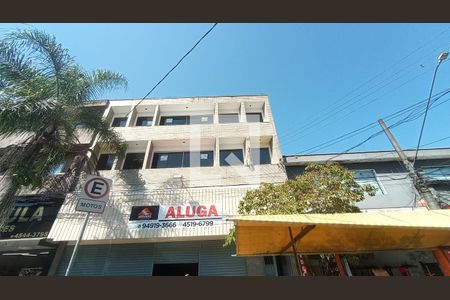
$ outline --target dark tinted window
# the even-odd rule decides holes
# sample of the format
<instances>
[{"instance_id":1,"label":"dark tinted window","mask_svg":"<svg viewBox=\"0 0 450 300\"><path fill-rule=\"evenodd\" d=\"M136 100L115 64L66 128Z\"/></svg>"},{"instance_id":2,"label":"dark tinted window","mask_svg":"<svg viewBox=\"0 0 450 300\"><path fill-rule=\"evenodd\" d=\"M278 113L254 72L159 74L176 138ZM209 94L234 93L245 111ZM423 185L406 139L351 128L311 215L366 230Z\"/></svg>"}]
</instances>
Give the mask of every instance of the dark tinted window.
<instances>
[{"instance_id":1,"label":"dark tinted window","mask_svg":"<svg viewBox=\"0 0 450 300\"><path fill-rule=\"evenodd\" d=\"M219 123L239 123L239 115L237 114L219 114Z\"/></svg>"},{"instance_id":2,"label":"dark tinted window","mask_svg":"<svg viewBox=\"0 0 450 300\"><path fill-rule=\"evenodd\" d=\"M173 152L171 153L155 153L153 159L152 164L152 168L178 168L182 167L183 161L183 152Z\"/></svg>"},{"instance_id":3,"label":"dark tinted window","mask_svg":"<svg viewBox=\"0 0 450 300\"><path fill-rule=\"evenodd\" d=\"M220 165L222 166L243 165L243 153L242 149L237 149L233 150L221 150L220 153Z\"/></svg>"},{"instance_id":4,"label":"dark tinted window","mask_svg":"<svg viewBox=\"0 0 450 300\"><path fill-rule=\"evenodd\" d=\"M138 117L136 122L136 126L152 126L152 119L154 118L150 117Z\"/></svg>"},{"instance_id":5,"label":"dark tinted window","mask_svg":"<svg viewBox=\"0 0 450 300\"><path fill-rule=\"evenodd\" d=\"M124 171L126 169L142 169L145 153L128 153L126 156L125 161L123 167Z\"/></svg>"},{"instance_id":6,"label":"dark tinted window","mask_svg":"<svg viewBox=\"0 0 450 300\"><path fill-rule=\"evenodd\" d=\"M200 152L184 152L183 163L183 167L198 167L213 166L213 151L202 151Z\"/></svg>"},{"instance_id":7,"label":"dark tinted window","mask_svg":"<svg viewBox=\"0 0 450 300\"><path fill-rule=\"evenodd\" d=\"M263 122L262 114L260 113L248 113L246 114L247 122Z\"/></svg>"},{"instance_id":8,"label":"dark tinted window","mask_svg":"<svg viewBox=\"0 0 450 300\"><path fill-rule=\"evenodd\" d=\"M124 127L126 126L127 118L125 117L122 117L118 118L114 118L112 125L112 127Z\"/></svg>"},{"instance_id":9,"label":"dark tinted window","mask_svg":"<svg viewBox=\"0 0 450 300\"><path fill-rule=\"evenodd\" d=\"M111 154L101 154L98 161L97 166L97 170L111 170L112 168L113 163L115 159L115 155Z\"/></svg>"},{"instance_id":10,"label":"dark tinted window","mask_svg":"<svg viewBox=\"0 0 450 300\"><path fill-rule=\"evenodd\" d=\"M213 122L213 115L200 115L198 116L190 116L189 119L189 124L212 124Z\"/></svg>"},{"instance_id":11,"label":"dark tinted window","mask_svg":"<svg viewBox=\"0 0 450 300\"><path fill-rule=\"evenodd\" d=\"M270 155L269 148L253 148L255 149L251 149L252 161L254 165L265 164L271 164L271 160Z\"/></svg>"},{"instance_id":12,"label":"dark tinted window","mask_svg":"<svg viewBox=\"0 0 450 300\"><path fill-rule=\"evenodd\" d=\"M152 168L174 168L206 166L213 166L213 151L202 151L200 152L183 152L161 153L155 153L152 164Z\"/></svg>"},{"instance_id":13,"label":"dark tinted window","mask_svg":"<svg viewBox=\"0 0 450 300\"><path fill-rule=\"evenodd\" d=\"M189 118L189 116L169 116L165 117L161 117L160 125L164 125L168 126L173 125L184 125L188 124Z\"/></svg>"}]
</instances>

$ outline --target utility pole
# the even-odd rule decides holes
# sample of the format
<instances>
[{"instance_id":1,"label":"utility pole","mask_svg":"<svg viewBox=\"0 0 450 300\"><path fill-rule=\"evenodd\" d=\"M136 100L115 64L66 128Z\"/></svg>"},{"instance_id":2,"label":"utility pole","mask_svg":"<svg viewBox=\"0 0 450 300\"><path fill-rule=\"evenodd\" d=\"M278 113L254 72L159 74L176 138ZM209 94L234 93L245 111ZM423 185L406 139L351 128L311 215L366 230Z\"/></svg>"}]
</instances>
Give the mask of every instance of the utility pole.
<instances>
[{"instance_id":1,"label":"utility pole","mask_svg":"<svg viewBox=\"0 0 450 300\"><path fill-rule=\"evenodd\" d=\"M412 163L408 159L395 138L390 131L382 119L379 119L378 121L388 138L390 142L399 156L408 172L409 176L412 178L414 186L417 192L426 202L430 209L440 209L440 207L434 196L428 188L423 181L421 177L418 173L414 168Z\"/></svg>"}]
</instances>

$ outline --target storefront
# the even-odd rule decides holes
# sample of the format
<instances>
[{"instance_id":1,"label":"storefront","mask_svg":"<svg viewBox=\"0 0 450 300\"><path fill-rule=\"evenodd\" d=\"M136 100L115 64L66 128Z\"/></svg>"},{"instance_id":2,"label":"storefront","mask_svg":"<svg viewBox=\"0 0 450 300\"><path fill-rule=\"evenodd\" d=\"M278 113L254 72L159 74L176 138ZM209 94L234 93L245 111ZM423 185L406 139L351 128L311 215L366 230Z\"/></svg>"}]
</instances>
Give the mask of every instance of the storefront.
<instances>
[{"instance_id":1,"label":"storefront","mask_svg":"<svg viewBox=\"0 0 450 300\"><path fill-rule=\"evenodd\" d=\"M238 256L260 256L289 254L299 258L296 263L298 274L303 274L303 265L311 269L307 262L302 262L301 255L334 254L340 275L408 276L421 275L435 276L440 275L449 276L448 249L450 242L450 212L445 210L433 211L406 211L330 214L277 215L241 216L230 218L235 222L236 230L236 251ZM360 260L357 264L353 264L341 258L341 254L359 256Z\"/></svg>"},{"instance_id":2,"label":"storefront","mask_svg":"<svg viewBox=\"0 0 450 300\"><path fill-rule=\"evenodd\" d=\"M180 189L143 191L118 191L112 192L110 200L103 214L91 214L80 248L69 275L128 275L159 276L168 275L191 276L225 276L264 275L264 258L255 258L235 257L235 246L223 247L225 238L233 224L225 218L236 214L238 203L250 187L224 187L216 188ZM49 235L55 242L68 242L58 263L58 267L55 275L64 276L85 214L74 210L77 195L70 195L61 210Z\"/></svg>"},{"instance_id":3,"label":"storefront","mask_svg":"<svg viewBox=\"0 0 450 300\"><path fill-rule=\"evenodd\" d=\"M38 195L21 196L17 202L7 225L3 226L0 231L0 276L46 276L56 253L57 244L51 242L46 239L63 201L62 197L46 197Z\"/></svg>"}]
</instances>

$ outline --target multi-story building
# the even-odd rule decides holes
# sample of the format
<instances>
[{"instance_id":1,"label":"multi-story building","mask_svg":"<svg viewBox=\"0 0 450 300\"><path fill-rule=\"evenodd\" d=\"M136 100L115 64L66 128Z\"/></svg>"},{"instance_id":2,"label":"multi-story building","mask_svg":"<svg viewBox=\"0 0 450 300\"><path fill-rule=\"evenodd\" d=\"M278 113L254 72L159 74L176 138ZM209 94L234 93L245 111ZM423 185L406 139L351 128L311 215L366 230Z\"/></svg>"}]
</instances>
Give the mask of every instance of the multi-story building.
<instances>
[{"instance_id":1,"label":"multi-story building","mask_svg":"<svg viewBox=\"0 0 450 300\"><path fill-rule=\"evenodd\" d=\"M234 257L234 247L223 247L224 241L233 225L224 218L237 214L238 204L248 190L256 188L263 182L284 182L287 178L283 165L273 118L267 96L234 96L230 97L207 97L110 101L104 112L105 117L127 143L126 153L120 157L108 152L97 140L91 145L100 175L112 179L113 183L109 201L103 214L91 214L78 254L69 275L264 275L273 261L266 262L262 257ZM77 212L75 208L78 196L76 192L68 195L49 234L51 241L60 243L49 275L63 275L66 270L86 213Z\"/></svg>"},{"instance_id":2,"label":"multi-story building","mask_svg":"<svg viewBox=\"0 0 450 300\"><path fill-rule=\"evenodd\" d=\"M364 212L387 210L407 210L426 209L415 191L413 183L401 161L395 151L375 151L373 152L360 152L340 154L333 153L325 154L297 155L289 155L284 157L287 174L290 179L294 178L302 173L308 163L336 162L354 171L354 175L357 181L362 184L369 184L375 187L377 191L375 196L366 196L364 200L356 204ZM371 269L390 268L393 275L407 274L420 275L433 273L440 274L439 268L431 251L417 252L380 252L361 255L359 264L352 266L352 271L355 275L360 274L371 275ZM428 186L443 209L448 208L450 204L450 148L420 149L415 167L426 181ZM410 160L414 158L415 150L406 150L405 153Z\"/></svg>"}]
</instances>

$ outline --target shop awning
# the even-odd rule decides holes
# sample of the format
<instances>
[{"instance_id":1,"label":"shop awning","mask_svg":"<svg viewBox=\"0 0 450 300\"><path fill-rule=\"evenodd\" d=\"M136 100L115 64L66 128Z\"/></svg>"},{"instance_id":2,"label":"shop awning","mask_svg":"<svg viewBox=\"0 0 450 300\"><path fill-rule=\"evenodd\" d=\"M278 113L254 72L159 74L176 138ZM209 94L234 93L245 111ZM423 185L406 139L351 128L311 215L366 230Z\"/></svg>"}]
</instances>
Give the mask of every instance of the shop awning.
<instances>
[{"instance_id":1,"label":"shop awning","mask_svg":"<svg viewBox=\"0 0 450 300\"><path fill-rule=\"evenodd\" d=\"M419 250L434 249L439 247L450 246L450 210L431 210L429 211L402 211L332 214L269 215L247 216L239 216L228 219L234 221L236 229L236 247L237 255L243 256L256 255L275 255L293 253L292 243L296 248L297 253L304 254L337 253L355 253L397 250Z\"/></svg>"}]
</instances>

